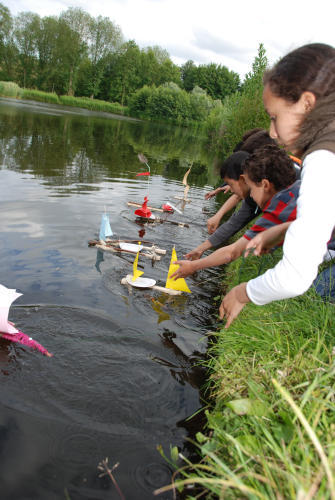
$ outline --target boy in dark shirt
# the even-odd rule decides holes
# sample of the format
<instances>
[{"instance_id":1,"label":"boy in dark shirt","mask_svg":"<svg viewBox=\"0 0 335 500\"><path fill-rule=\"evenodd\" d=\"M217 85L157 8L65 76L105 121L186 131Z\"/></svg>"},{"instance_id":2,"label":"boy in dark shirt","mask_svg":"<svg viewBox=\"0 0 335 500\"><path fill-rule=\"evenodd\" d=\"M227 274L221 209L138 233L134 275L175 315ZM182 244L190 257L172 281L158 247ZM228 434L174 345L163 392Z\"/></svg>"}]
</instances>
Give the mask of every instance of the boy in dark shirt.
<instances>
[{"instance_id":1,"label":"boy in dark shirt","mask_svg":"<svg viewBox=\"0 0 335 500\"><path fill-rule=\"evenodd\" d=\"M208 240L185 256L188 260L183 260L175 262L181 267L170 277L183 278L201 269L228 263L242 255L249 240L258 233L274 225L294 220L296 216L296 200L299 193L300 181L295 181L296 175L292 160L288 156L286 152L274 145L268 145L258 149L251 155L242 151L234 153L224 162L221 168L221 174L233 192L245 200L249 197L262 209L263 213L254 224L242 237L232 244L219 249L203 259L197 258L197 251L203 253L211 244L205 248Z\"/></svg>"}]
</instances>

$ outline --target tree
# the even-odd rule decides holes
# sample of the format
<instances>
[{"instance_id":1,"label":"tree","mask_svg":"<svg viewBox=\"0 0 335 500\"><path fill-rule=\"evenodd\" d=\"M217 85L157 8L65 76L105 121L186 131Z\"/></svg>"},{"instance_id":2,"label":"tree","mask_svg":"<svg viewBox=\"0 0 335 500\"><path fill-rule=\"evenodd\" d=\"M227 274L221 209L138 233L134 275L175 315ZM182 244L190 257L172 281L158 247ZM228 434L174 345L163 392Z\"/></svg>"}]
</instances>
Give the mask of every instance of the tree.
<instances>
[{"instance_id":1,"label":"tree","mask_svg":"<svg viewBox=\"0 0 335 500\"><path fill-rule=\"evenodd\" d=\"M214 99L219 99L223 100L226 96L236 92L240 86L240 82L239 75L229 70L225 66L217 65L213 63L206 65L201 65L197 67L190 59L181 67L181 76L185 90L190 91L196 86L198 86L206 90L208 94Z\"/></svg>"},{"instance_id":2,"label":"tree","mask_svg":"<svg viewBox=\"0 0 335 500\"><path fill-rule=\"evenodd\" d=\"M262 89L262 83L263 75L266 70L268 66L268 60L266 55L266 51L264 45L260 42L257 55L254 60L252 66L252 70L246 74L245 79L242 86L242 91L248 91L249 87L252 92L255 87Z\"/></svg>"},{"instance_id":3,"label":"tree","mask_svg":"<svg viewBox=\"0 0 335 500\"><path fill-rule=\"evenodd\" d=\"M7 7L0 3L0 58L1 64L0 68L1 74L1 78L6 80L10 80L14 79L14 75L15 61L17 57L17 50L14 44L13 37L13 20L10 13L9 9Z\"/></svg>"},{"instance_id":4,"label":"tree","mask_svg":"<svg viewBox=\"0 0 335 500\"><path fill-rule=\"evenodd\" d=\"M88 52L91 63L91 99L98 93L102 77L108 63L108 56L119 49L123 41L123 36L120 28L116 25L115 25L106 17L99 16L96 18L91 18L88 25Z\"/></svg>"},{"instance_id":5,"label":"tree","mask_svg":"<svg viewBox=\"0 0 335 500\"><path fill-rule=\"evenodd\" d=\"M58 66L59 68L58 75L67 80L66 89L68 95L74 95L75 87L75 81L80 64L87 52L87 40L89 29L90 16L80 8L70 8L59 16L59 30L57 44L57 59L60 64Z\"/></svg>"},{"instance_id":6,"label":"tree","mask_svg":"<svg viewBox=\"0 0 335 500\"><path fill-rule=\"evenodd\" d=\"M34 69L36 62L36 44L37 34L40 18L38 15L31 12L22 12L15 18L14 27L14 41L18 50L19 56L18 56L21 73L19 78L21 86L26 87L26 86L31 87L34 83Z\"/></svg>"},{"instance_id":7,"label":"tree","mask_svg":"<svg viewBox=\"0 0 335 500\"><path fill-rule=\"evenodd\" d=\"M181 76L183 84L183 88L188 91L192 91L192 90L196 85L197 87L197 68L193 61L192 60L188 60L181 68Z\"/></svg>"},{"instance_id":8,"label":"tree","mask_svg":"<svg viewBox=\"0 0 335 500\"><path fill-rule=\"evenodd\" d=\"M109 72L110 82L110 92L109 97L111 100L120 102L122 105L126 102L128 97L139 88L142 87L143 78L142 71L142 57L141 52L137 44L132 39L122 45L120 53L115 55Z\"/></svg>"},{"instance_id":9,"label":"tree","mask_svg":"<svg viewBox=\"0 0 335 500\"><path fill-rule=\"evenodd\" d=\"M169 54L167 50L160 47L161 46L156 45L154 46L148 46L145 50L144 48L144 52L149 52L149 51L153 53L156 59L159 64L162 64L168 60L170 60Z\"/></svg>"},{"instance_id":10,"label":"tree","mask_svg":"<svg viewBox=\"0 0 335 500\"><path fill-rule=\"evenodd\" d=\"M158 71L157 78L155 82L157 86L166 82L172 82L176 83L180 88L182 86L182 82L181 77L180 68L176 65L168 58L159 65Z\"/></svg>"},{"instance_id":11,"label":"tree","mask_svg":"<svg viewBox=\"0 0 335 500\"><path fill-rule=\"evenodd\" d=\"M256 127L267 128L269 124L269 119L264 109L262 101L263 84L262 83L263 74L267 66L267 60L263 44L260 44L257 55L252 65L252 69L246 76L240 91L226 97L221 108L214 109L209 116L206 122L207 133L210 141L217 154L221 154L224 156L230 155L235 146L241 139L243 135L246 131Z\"/></svg>"},{"instance_id":12,"label":"tree","mask_svg":"<svg viewBox=\"0 0 335 500\"><path fill-rule=\"evenodd\" d=\"M38 71L36 80L38 89L48 91L54 91L54 77L56 72L57 62L56 57L57 39L59 31L59 27L58 18L50 16L40 19L39 25L37 31L36 47L38 60Z\"/></svg>"}]
</instances>

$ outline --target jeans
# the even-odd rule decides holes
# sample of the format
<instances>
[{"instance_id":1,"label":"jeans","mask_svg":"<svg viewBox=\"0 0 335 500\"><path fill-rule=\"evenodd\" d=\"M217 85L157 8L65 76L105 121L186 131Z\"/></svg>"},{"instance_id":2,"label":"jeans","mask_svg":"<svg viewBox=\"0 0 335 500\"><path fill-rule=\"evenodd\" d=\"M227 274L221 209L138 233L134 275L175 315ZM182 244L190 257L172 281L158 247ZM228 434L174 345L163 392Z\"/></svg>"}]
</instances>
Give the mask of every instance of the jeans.
<instances>
[{"instance_id":1,"label":"jeans","mask_svg":"<svg viewBox=\"0 0 335 500\"><path fill-rule=\"evenodd\" d=\"M317 294L321 296L322 299L326 300L335 301L335 264L332 264L327 268L320 273L314 281L313 285Z\"/></svg>"}]
</instances>

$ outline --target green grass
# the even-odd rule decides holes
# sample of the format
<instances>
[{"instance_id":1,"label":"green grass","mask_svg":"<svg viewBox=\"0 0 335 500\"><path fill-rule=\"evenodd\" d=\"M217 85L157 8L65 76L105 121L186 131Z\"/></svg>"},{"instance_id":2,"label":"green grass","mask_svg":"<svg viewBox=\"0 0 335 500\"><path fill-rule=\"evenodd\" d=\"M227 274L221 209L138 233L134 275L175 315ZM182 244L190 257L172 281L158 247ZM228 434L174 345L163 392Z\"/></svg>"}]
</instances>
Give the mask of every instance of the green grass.
<instances>
[{"instance_id":1,"label":"green grass","mask_svg":"<svg viewBox=\"0 0 335 500\"><path fill-rule=\"evenodd\" d=\"M335 493L335 304L322 302L312 290L303 296L258 307L252 304L245 307L240 316L228 330L220 329L212 334L206 365L209 376L208 386L210 410L206 410L207 426L203 433L198 433L199 462L191 465L186 458L179 460L175 483L180 488L190 484L201 485L201 492L198 497L228 499L323 499L335 499ZM226 285L230 287L241 279L249 279L258 273L260 260L253 257L245 260L241 259L230 266ZM272 257L266 256L262 269L273 266ZM188 498L197 498L189 494Z\"/></svg>"}]
</instances>

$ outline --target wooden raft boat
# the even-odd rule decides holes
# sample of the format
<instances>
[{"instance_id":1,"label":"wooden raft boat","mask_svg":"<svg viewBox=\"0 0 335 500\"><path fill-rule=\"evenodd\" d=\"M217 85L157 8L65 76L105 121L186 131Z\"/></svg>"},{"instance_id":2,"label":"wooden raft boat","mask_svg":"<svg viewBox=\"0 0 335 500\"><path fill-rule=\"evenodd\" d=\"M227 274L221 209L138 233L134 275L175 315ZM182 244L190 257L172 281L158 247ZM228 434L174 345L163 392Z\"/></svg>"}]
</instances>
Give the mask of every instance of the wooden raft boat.
<instances>
[{"instance_id":1,"label":"wooden raft boat","mask_svg":"<svg viewBox=\"0 0 335 500\"><path fill-rule=\"evenodd\" d=\"M165 293L171 295L181 295L182 293L181 291L177 290L175 290L160 286L156 285L151 285L147 287L156 291ZM131 286L130 281L132 277L132 275L127 275L127 277L122 278L120 283L123 285L127 285L130 290Z\"/></svg>"},{"instance_id":2,"label":"wooden raft boat","mask_svg":"<svg viewBox=\"0 0 335 500\"><path fill-rule=\"evenodd\" d=\"M137 240L112 240L107 238L105 241L99 240L90 240L88 243L89 246L93 246L100 249L104 251L108 251L116 253L124 253L133 255L137 255L137 250L132 250L124 249L120 247L120 243L127 243L135 245L138 245L139 241ZM166 250L158 247L151 242L141 241L141 246L142 248L139 253L142 257L148 258L155 261L159 261L161 259L161 255L166 255Z\"/></svg>"}]
</instances>

